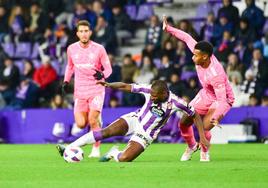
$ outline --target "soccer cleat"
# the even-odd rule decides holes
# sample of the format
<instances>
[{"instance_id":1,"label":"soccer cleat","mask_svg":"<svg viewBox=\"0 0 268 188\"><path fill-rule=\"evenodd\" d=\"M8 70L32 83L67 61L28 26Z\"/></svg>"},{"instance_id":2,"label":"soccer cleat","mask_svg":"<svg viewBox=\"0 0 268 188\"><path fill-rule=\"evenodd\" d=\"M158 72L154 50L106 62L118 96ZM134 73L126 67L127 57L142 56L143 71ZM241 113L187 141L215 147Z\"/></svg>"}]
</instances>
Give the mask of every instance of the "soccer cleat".
<instances>
[{"instance_id":1,"label":"soccer cleat","mask_svg":"<svg viewBox=\"0 0 268 188\"><path fill-rule=\"evenodd\" d=\"M58 151L61 157L62 155L63 157L63 154L65 150L65 146L60 144L59 143L56 147L56 148Z\"/></svg>"},{"instance_id":2,"label":"soccer cleat","mask_svg":"<svg viewBox=\"0 0 268 188\"><path fill-rule=\"evenodd\" d=\"M208 150L207 152L201 151L200 154L200 161L203 162L209 162L210 160L210 156Z\"/></svg>"},{"instance_id":3,"label":"soccer cleat","mask_svg":"<svg viewBox=\"0 0 268 188\"><path fill-rule=\"evenodd\" d=\"M110 161L113 157L113 154L116 152L118 152L118 146L113 146L108 152L99 159L99 162L106 162Z\"/></svg>"},{"instance_id":4,"label":"soccer cleat","mask_svg":"<svg viewBox=\"0 0 268 188\"><path fill-rule=\"evenodd\" d=\"M87 156L90 158L99 158L100 156L100 147L97 147L93 146L92 149L91 153Z\"/></svg>"},{"instance_id":5,"label":"soccer cleat","mask_svg":"<svg viewBox=\"0 0 268 188\"><path fill-rule=\"evenodd\" d=\"M181 161L187 161L191 160L191 158L194 152L195 153L198 149L199 151L200 147L199 143L195 143L197 144L192 148L187 147L180 160Z\"/></svg>"}]
</instances>

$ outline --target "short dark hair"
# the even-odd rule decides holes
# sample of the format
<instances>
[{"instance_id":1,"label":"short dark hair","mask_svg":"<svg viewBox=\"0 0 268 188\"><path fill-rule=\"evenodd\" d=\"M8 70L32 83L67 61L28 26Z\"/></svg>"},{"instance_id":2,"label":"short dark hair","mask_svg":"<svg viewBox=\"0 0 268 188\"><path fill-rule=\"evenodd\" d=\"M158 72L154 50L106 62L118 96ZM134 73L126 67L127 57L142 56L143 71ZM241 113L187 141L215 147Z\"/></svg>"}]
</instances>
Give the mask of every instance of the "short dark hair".
<instances>
[{"instance_id":1,"label":"short dark hair","mask_svg":"<svg viewBox=\"0 0 268 188\"><path fill-rule=\"evenodd\" d=\"M90 30L90 23L86 20L82 20L78 21L78 23L76 24L76 28L78 31L79 26L88 26Z\"/></svg>"},{"instance_id":2,"label":"short dark hair","mask_svg":"<svg viewBox=\"0 0 268 188\"><path fill-rule=\"evenodd\" d=\"M152 83L151 89L152 88L154 89L158 92L168 92L169 90L166 82L162 80L154 80Z\"/></svg>"},{"instance_id":3,"label":"short dark hair","mask_svg":"<svg viewBox=\"0 0 268 188\"><path fill-rule=\"evenodd\" d=\"M201 51L201 52L205 53L209 55L209 58L213 53L213 48L212 44L206 41L201 41L197 43L194 48Z\"/></svg>"}]
</instances>

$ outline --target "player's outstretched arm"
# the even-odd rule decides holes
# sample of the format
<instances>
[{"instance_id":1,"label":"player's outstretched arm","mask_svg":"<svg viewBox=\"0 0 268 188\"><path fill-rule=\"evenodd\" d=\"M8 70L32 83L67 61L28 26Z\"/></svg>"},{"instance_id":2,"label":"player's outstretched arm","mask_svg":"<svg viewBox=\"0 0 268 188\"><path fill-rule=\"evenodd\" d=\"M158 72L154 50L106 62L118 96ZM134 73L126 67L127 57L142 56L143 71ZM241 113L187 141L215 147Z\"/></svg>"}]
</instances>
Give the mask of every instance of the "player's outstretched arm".
<instances>
[{"instance_id":1,"label":"player's outstretched arm","mask_svg":"<svg viewBox=\"0 0 268 188\"><path fill-rule=\"evenodd\" d=\"M206 138L205 137L204 130L204 126L201 118L199 114L197 113L195 113L193 117L194 123L196 125L200 138L200 142L207 147L211 146L210 145L210 144Z\"/></svg>"},{"instance_id":2,"label":"player's outstretched arm","mask_svg":"<svg viewBox=\"0 0 268 188\"><path fill-rule=\"evenodd\" d=\"M166 16L163 16L163 20L162 29L167 32L179 39L185 42L190 50L193 52L195 46L197 42L192 36L185 32L179 29L172 27L168 25Z\"/></svg>"},{"instance_id":3,"label":"player's outstretched arm","mask_svg":"<svg viewBox=\"0 0 268 188\"><path fill-rule=\"evenodd\" d=\"M121 82L116 82L110 83L102 81L98 81L97 84L100 84L104 86L105 87L110 87L110 88L119 90L127 92L131 92L131 88L132 88L130 84L128 84Z\"/></svg>"}]
</instances>

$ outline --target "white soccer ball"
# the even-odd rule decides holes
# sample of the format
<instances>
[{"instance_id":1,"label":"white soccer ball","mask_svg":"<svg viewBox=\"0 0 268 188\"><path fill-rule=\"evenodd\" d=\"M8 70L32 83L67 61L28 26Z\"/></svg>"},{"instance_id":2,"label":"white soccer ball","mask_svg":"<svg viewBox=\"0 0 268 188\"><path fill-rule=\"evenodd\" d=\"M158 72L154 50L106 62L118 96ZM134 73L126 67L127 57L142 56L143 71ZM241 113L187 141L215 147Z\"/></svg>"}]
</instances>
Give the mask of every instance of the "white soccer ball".
<instances>
[{"instance_id":1,"label":"white soccer ball","mask_svg":"<svg viewBox=\"0 0 268 188\"><path fill-rule=\"evenodd\" d=\"M73 146L69 146L71 147L66 147L66 148L63 155L64 160L69 163L76 163L82 161L84 157L84 153L82 149L79 147Z\"/></svg>"}]
</instances>

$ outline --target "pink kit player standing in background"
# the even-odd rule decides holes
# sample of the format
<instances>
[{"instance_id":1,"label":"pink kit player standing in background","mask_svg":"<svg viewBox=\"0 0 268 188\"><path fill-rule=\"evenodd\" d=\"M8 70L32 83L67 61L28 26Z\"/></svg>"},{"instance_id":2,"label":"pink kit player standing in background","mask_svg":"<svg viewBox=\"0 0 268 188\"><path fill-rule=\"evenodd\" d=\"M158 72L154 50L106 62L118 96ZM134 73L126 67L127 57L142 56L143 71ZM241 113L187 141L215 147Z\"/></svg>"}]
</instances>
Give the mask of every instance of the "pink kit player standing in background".
<instances>
[{"instance_id":1,"label":"pink kit player standing in background","mask_svg":"<svg viewBox=\"0 0 268 188\"><path fill-rule=\"evenodd\" d=\"M210 131L213 127L218 125L220 121L223 117L230 109L234 101L234 97L233 92L229 83L228 78L222 66L213 54L213 46L209 42L203 41L197 43L190 35L181 30L172 27L167 24L166 18L164 15L163 22L163 30L171 34L177 38L185 42L190 50L192 51L193 55L192 59L195 64L196 69L199 80L202 86L202 88L196 96L190 103L191 106L193 106L197 113L203 116L203 121L205 132L206 139L209 141L211 140L211 135ZM199 149L199 146L196 142L194 135L192 126L193 122L192 118L184 114L180 122L180 127L181 133L185 140L188 145L184 153L181 158L181 161L186 161L190 160L193 153ZM201 144L200 161L210 161L209 149Z\"/></svg>"},{"instance_id":2,"label":"pink kit player standing in background","mask_svg":"<svg viewBox=\"0 0 268 188\"><path fill-rule=\"evenodd\" d=\"M108 77L112 72L111 65L107 54L103 46L94 42L90 40L92 33L89 22L84 20L80 20L77 25L77 32L76 34L79 39L79 41L72 44L68 47L67 52L68 63L65 72L64 82L61 88L64 94L68 89L68 85L74 72L74 114L76 126L81 129L86 127L88 124L92 130L99 130L101 126L101 114L103 106L105 93L105 89L102 85L96 84L97 80L103 80ZM100 142L96 142L93 146L91 153L89 157L100 157Z\"/></svg>"}]
</instances>

